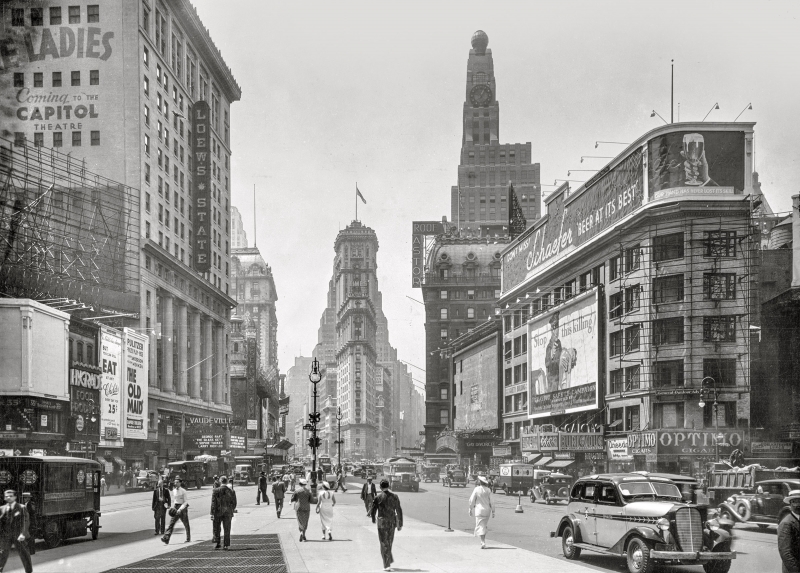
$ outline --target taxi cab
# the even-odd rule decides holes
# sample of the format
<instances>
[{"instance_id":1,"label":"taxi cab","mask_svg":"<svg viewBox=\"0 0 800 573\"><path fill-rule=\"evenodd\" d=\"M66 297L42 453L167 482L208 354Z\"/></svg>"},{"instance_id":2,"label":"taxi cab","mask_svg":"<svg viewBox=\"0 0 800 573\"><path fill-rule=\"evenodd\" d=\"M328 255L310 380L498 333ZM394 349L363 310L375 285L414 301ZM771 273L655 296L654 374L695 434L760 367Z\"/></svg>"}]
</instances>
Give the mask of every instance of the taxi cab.
<instances>
[{"instance_id":1,"label":"taxi cab","mask_svg":"<svg viewBox=\"0 0 800 573\"><path fill-rule=\"evenodd\" d=\"M563 555L570 560L578 559L583 549L626 558L629 573L651 573L659 563L702 565L706 573L727 573L736 554L731 549L731 535L721 527L712 510L685 502L678 487L668 479L631 473L584 476L572 486L566 511L551 537L560 537Z\"/></svg>"}]
</instances>

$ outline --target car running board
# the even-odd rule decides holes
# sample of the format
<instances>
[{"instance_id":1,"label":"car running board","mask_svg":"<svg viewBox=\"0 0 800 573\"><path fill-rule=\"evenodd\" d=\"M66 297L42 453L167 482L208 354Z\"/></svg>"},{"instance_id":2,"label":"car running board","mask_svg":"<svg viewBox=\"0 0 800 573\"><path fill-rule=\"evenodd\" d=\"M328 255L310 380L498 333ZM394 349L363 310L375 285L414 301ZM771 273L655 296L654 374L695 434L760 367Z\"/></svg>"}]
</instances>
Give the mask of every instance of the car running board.
<instances>
[{"instance_id":1,"label":"car running board","mask_svg":"<svg viewBox=\"0 0 800 573\"><path fill-rule=\"evenodd\" d=\"M586 550L609 555L618 556L623 555L620 553L614 552L604 548L590 544L584 543L573 542L573 547L577 547Z\"/></svg>"}]
</instances>

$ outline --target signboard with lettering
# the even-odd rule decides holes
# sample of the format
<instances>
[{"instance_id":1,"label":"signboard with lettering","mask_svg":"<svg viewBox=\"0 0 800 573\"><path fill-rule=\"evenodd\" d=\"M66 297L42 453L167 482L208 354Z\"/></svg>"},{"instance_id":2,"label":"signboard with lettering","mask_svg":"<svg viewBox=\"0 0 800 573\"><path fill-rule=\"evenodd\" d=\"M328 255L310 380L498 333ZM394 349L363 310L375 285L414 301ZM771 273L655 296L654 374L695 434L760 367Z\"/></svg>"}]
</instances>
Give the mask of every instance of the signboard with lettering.
<instances>
[{"instance_id":1,"label":"signboard with lettering","mask_svg":"<svg viewBox=\"0 0 800 573\"><path fill-rule=\"evenodd\" d=\"M147 337L126 328L124 332L124 358L125 370L123 374L125 378L125 394L124 398L125 404L124 411L125 415L124 438L147 439L148 393L148 359L149 341Z\"/></svg>"},{"instance_id":2,"label":"signboard with lettering","mask_svg":"<svg viewBox=\"0 0 800 573\"><path fill-rule=\"evenodd\" d=\"M122 340L118 331L102 327L101 332L100 365L102 370L101 379L102 388L100 394L100 446L120 446L122 442L122 437L120 433L122 428L122 398L121 393L122 383L120 366L122 362Z\"/></svg>"},{"instance_id":3,"label":"signboard with lettering","mask_svg":"<svg viewBox=\"0 0 800 573\"><path fill-rule=\"evenodd\" d=\"M193 174L192 172L194 209L193 216L194 240L193 250L194 254L193 262L195 270L202 273L209 272L211 265L211 188L210 110L207 102L200 100L195 102L191 109L192 132Z\"/></svg>"},{"instance_id":4,"label":"signboard with lettering","mask_svg":"<svg viewBox=\"0 0 800 573\"><path fill-rule=\"evenodd\" d=\"M632 455L639 455L658 454L658 446L657 435L655 431L650 431L648 432L636 432L632 433L627 436L629 450Z\"/></svg>"},{"instance_id":5,"label":"signboard with lettering","mask_svg":"<svg viewBox=\"0 0 800 573\"><path fill-rule=\"evenodd\" d=\"M83 421L82 428L76 427L80 438L92 441L99 441L100 427L100 408L101 404L100 393L101 381L100 374L73 368L70 372L70 411L73 416L81 416ZM95 422L90 421L94 414Z\"/></svg>"},{"instance_id":6,"label":"signboard with lettering","mask_svg":"<svg viewBox=\"0 0 800 573\"><path fill-rule=\"evenodd\" d=\"M230 442L229 449L239 449L243 450L246 449L246 437L242 434L238 434L234 432L230 432Z\"/></svg>"},{"instance_id":7,"label":"signboard with lettering","mask_svg":"<svg viewBox=\"0 0 800 573\"><path fill-rule=\"evenodd\" d=\"M598 290L596 289L578 296L575 301L538 316L528 324L529 340L529 387L528 418L546 417L559 413L570 413L598 408L598 359L599 347L598 324Z\"/></svg>"},{"instance_id":8,"label":"signboard with lettering","mask_svg":"<svg viewBox=\"0 0 800 573\"><path fill-rule=\"evenodd\" d=\"M225 448L224 431L214 432L192 433L187 432L184 436L184 449L209 450L221 450Z\"/></svg>"},{"instance_id":9,"label":"signboard with lettering","mask_svg":"<svg viewBox=\"0 0 800 573\"><path fill-rule=\"evenodd\" d=\"M742 449L744 441L742 432L737 430L704 431L682 430L671 431L661 430L658 433L658 453L670 455L716 455L717 451L722 455L728 455L736 448ZM721 434L722 440L716 438L716 434Z\"/></svg>"},{"instance_id":10,"label":"signboard with lettering","mask_svg":"<svg viewBox=\"0 0 800 573\"><path fill-rule=\"evenodd\" d=\"M498 457L506 457L511 456L512 450L510 446L493 446L492 450L493 452L493 456Z\"/></svg>"},{"instance_id":11,"label":"signboard with lettering","mask_svg":"<svg viewBox=\"0 0 800 573\"><path fill-rule=\"evenodd\" d=\"M598 433L571 433L561 432L559 435L559 451L566 451L601 452L605 451L605 441L603 435Z\"/></svg>"},{"instance_id":12,"label":"signboard with lettering","mask_svg":"<svg viewBox=\"0 0 800 573\"><path fill-rule=\"evenodd\" d=\"M425 251L425 237L439 235L445 233L444 224L440 221L414 221L412 224L412 288L421 288L424 279Z\"/></svg>"},{"instance_id":13,"label":"signboard with lettering","mask_svg":"<svg viewBox=\"0 0 800 573\"><path fill-rule=\"evenodd\" d=\"M751 445L751 454L759 454L774 453L791 455L792 451L792 442L785 441L773 442L762 442L754 441Z\"/></svg>"},{"instance_id":14,"label":"signboard with lettering","mask_svg":"<svg viewBox=\"0 0 800 573\"><path fill-rule=\"evenodd\" d=\"M567 199L565 186L556 192L556 196L547 204L547 216L505 252L502 261L502 289L505 293L557 262L570 252L612 226L642 206L644 193L642 151L636 150L607 172L600 173L587 183L577 196Z\"/></svg>"},{"instance_id":15,"label":"signboard with lettering","mask_svg":"<svg viewBox=\"0 0 800 573\"><path fill-rule=\"evenodd\" d=\"M633 460L633 456L630 452L628 446L628 441L626 437L620 438L606 439L608 459L614 461L629 461Z\"/></svg>"}]
</instances>

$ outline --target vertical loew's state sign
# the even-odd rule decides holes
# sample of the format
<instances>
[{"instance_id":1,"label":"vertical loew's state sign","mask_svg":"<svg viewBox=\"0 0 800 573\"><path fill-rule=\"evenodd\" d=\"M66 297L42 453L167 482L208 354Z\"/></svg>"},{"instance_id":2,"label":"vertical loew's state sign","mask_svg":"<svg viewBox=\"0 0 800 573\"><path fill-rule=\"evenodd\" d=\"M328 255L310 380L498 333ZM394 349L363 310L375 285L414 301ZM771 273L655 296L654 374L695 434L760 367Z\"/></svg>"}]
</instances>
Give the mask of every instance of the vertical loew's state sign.
<instances>
[{"instance_id":1,"label":"vertical loew's state sign","mask_svg":"<svg viewBox=\"0 0 800 573\"><path fill-rule=\"evenodd\" d=\"M191 114L192 134L193 172L193 200L194 208L193 217L194 239L193 250L194 258L193 262L195 270L202 273L208 272L211 267L211 165L210 142L210 113L208 103L202 100L196 102L192 107Z\"/></svg>"},{"instance_id":2,"label":"vertical loew's state sign","mask_svg":"<svg viewBox=\"0 0 800 573\"><path fill-rule=\"evenodd\" d=\"M120 447L122 443L121 372L120 366L122 359L122 340L120 335L116 330L103 327L101 331L101 365L100 420L100 447L111 446Z\"/></svg>"},{"instance_id":3,"label":"vertical loew's state sign","mask_svg":"<svg viewBox=\"0 0 800 573\"><path fill-rule=\"evenodd\" d=\"M126 328L124 332L124 362L125 368L123 373L124 379L124 438L141 439L147 439L148 393L148 338Z\"/></svg>"}]
</instances>

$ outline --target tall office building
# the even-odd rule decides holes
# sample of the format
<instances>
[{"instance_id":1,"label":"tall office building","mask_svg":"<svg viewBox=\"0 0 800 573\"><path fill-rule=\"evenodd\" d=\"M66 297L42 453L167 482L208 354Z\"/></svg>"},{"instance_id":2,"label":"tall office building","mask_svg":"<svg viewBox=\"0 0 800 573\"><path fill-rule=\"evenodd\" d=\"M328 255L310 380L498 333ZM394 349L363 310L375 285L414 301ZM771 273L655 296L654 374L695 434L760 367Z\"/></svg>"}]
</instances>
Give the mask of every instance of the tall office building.
<instances>
[{"instance_id":1,"label":"tall office building","mask_svg":"<svg viewBox=\"0 0 800 573\"><path fill-rule=\"evenodd\" d=\"M506 235L509 217L508 184L513 184L521 207L529 225L541 215L540 165L531 163L531 143L500 144L499 135L499 105L492 53L488 47L488 35L479 29L472 37L472 48L469 53L463 110L462 145L458 170L458 184L451 189L451 219L461 230Z\"/></svg>"},{"instance_id":2,"label":"tall office building","mask_svg":"<svg viewBox=\"0 0 800 573\"><path fill-rule=\"evenodd\" d=\"M248 248L248 241L246 232L243 225L241 214L235 205L231 207L231 249L244 248Z\"/></svg>"},{"instance_id":3,"label":"tall office building","mask_svg":"<svg viewBox=\"0 0 800 573\"><path fill-rule=\"evenodd\" d=\"M230 311L237 303L230 295L230 105L241 98L240 88L189 0L95 1L77 0L66 3L44 0L40 2L12 1L2 3L3 72L8 81L1 84L5 133L36 146L55 148L71 157L75 171L85 168L140 191L141 240L139 276L140 312L103 320L111 325L134 327L150 335L148 438L153 444L186 428L187 414L196 419L218 418L231 415L227 352ZM182 446L160 448L155 462L159 464L201 452L181 439ZM136 452L125 452L122 457L136 458Z\"/></svg>"}]
</instances>

